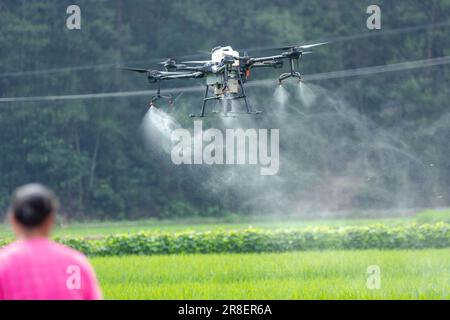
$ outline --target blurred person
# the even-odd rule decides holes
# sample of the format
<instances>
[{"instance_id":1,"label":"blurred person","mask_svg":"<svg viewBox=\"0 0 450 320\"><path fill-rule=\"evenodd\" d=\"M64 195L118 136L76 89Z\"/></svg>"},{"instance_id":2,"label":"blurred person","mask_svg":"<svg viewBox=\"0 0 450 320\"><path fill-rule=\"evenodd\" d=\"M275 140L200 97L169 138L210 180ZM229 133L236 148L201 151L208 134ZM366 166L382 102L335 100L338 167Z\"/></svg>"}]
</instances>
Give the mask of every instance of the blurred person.
<instances>
[{"instance_id":1,"label":"blurred person","mask_svg":"<svg viewBox=\"0 0 450 320\"><path fill-rule=\"evenodd\" d=\"M87 259L82 253L54 242L49 237L54 225L58 203L57 199L53 193L45 187L39 184L28 184L17 189L12 196L11 205L8 213L9 221L17 238L15 242L0 249L0 300L94 300L101 299L101 294L94 271Z\"/></svg>"}]
</instances>

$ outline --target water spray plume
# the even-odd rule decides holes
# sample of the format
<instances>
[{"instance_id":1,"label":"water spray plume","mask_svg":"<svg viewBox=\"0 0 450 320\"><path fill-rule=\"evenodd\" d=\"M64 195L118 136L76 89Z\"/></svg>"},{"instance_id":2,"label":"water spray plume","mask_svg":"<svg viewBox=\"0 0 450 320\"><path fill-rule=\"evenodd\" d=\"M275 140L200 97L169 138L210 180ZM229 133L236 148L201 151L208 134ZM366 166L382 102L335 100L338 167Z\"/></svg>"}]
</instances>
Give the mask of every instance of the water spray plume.
<instances>
[{"instance_id":1,"label":"water spray plume","mask_svg":"<svg viewBox=\"0 0 450 320\"><path fill-rule=\"evenodd\" d=\"M176 129L181 127L177 120L167 113L154 107L151 107L144 116L142 120L140 128L143 138L149 147L157 146L161 148L166 152L170 153L173 143L171 139L172 131Z\"/></svg>"},{"instance_id":2,"label":"water spray plume","mask_svg":"<svg viewBox=\"0 0 450 320\"><path fill-rule=\"evenodd\" d=\"M313 105L317 98L317 94L314 90L314 89L313 85L300 82L299 84L298 93L298 97L301 102L305 107L309 108Z\"/></svg>"},{"instance_id":3,"label":"water spray plume","mask_svg":"<svg viewBox=\"0 0 450 320\"><path fill-rule=\"evenodd\" d=\"M282 86L278 86L275 91L274 96L275 103L279 104L278 105L277 107L279 107L285 109L286 105L288 102L289 98L289 94L287 90Z\"/></svg>"},{"instance_id":4,"label":"water spray plume","mask_svg":"<svg viewBox=\"0 0 450 320\"><path fill-rule=\"evenodd\" d=\"M361 207L374 209L387 203L392 207L400 207L404 208L414 205L413 201L422 188L414 179L420 180L421 184L433 186L434 176L427 175L429 168L410 147L407 135L397 128L403 126L382 127L364 113L354 92L359 92L359 81L352 84L347 82L345 87L332 91L314 84L286 82L283 87L277 86L273 92L271 106L266 103L271 100L266 93L259 96L261 107L265 107L265 117L248 119L230 118L223 119L225 128L238 127L244 129L254 127L280 129L280 170L277 176L261 177L252 166L218 166L209 168L208 173L201 182L212 195L216 195L217 201L228 210L238 210L260 214L264 212L305 215L319 217L328 217ZM411 171L415 177L411 178Z\"/></svg>"}]
</instances>

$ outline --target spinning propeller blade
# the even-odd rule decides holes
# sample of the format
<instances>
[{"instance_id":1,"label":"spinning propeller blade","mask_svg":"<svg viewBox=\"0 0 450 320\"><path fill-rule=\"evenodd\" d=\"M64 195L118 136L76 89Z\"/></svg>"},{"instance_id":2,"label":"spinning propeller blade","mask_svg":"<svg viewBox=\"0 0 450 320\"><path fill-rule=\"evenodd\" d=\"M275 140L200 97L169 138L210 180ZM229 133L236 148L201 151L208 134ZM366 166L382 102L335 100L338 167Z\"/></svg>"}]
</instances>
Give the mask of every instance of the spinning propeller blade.
<instances>
[{"instance_id":1,"label":"spinning propeller blade","mask_svg":"<svg viewBox=\"0 0 450 320\"><path fill-rule=\"evenodd\" d=\"M146 73L150 70L139 68L134 68L126 67L122 67L124 68L120 68L123 70L136 72L141 73Z\"/></svg>"},{"instance_id":2,"label":"spinning propeller blade","mask_svg":"<svg viewBox=\"0 0 450 320\"><path fill-rule=\"evenodd\" d=\"M330 43L328 42L320 42L322 43L318 43L306 45L300 46L301 49L307 49L318 46L324 45Z\"/></svg>"},{"instance_id":3,"label":"spinning propeller blade","mask_svg":"<svg viewBox=\"0 0 450 320\"><path fill-rule=\"evenodd\" d=\"M264 49L265 50L288 50L294 48L303 49L307 49L322 45L330 43L328 42L320 42L322 43L318 43L306 45L294 45L281 47L277 47Z\"/></svg>"},{"instance_id":4,"label":"spinning propeller blade","mask_svg":"<svg viewBox=\"0 0 450 320\"><path fill-rule=\"evenodd\" d=\"M205 61L198 60L200 61L183 61L180 63L191 64L203 64L210 63L213 61L207 60L203 60Z\"/></svg>"},{"instance_id":5,"label":"spinning propeller blade","mask_svg":"<svg viewBox=\"0 0 450 320\"><path fill-rule=\"evenodd\" d=\"M163 61L159 62L158 64L163 65L173 63L177 62L176 61L176 59L172 57L173 58L168 58Z\"/></svg>"}]
</instances>

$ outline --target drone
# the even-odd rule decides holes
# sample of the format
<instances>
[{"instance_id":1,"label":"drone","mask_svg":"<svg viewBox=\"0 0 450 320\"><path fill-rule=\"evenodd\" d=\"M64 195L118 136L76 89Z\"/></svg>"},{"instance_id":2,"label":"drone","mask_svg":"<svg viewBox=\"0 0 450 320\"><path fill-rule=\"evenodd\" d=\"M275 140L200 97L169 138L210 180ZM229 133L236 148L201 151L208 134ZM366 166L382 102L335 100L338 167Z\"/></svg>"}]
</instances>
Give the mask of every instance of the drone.
<instances>
[{"instance_id":1,"label":"drone","mask_svg":"<svg viewBox=\"0 0 450 320\"><path fill-rule=\"evenodd\" d=\"M289 72L283 73L277 78L280 85L288 78L294 78L301 82L303 78L299 70L299 61L304 55L312 53L308 49L329 43L322 42L306 45L298 45L275 48L269 50L283 51L280 54L262 57L251 57L246 53L242 56L230 46L216 47L211 51L211 59L203 61L183 61L179 64L173 57L159 63L164 66L164 70L160 70L125 67L123 70L146 74L149 83L157 85L156 93L149 102L149 108L154 107L157 100L162 99L167 99L170 106L174 101L172 95L161 95L161 82L166 80L187 79L206 79L205 86L206 86L200 114L190 114L189 117L204 117L218 114L224 117L234 117L239 114L259 115L261 111L253 110L248 103L244 85L249 80L251 69L258 68L282 68L285 61L289 61ZM246 112L233 111L228 101L243 99ZM222 111L206 112L207 102L215 100L217 104L222 101Z\"/></svg>"}]
</instances>

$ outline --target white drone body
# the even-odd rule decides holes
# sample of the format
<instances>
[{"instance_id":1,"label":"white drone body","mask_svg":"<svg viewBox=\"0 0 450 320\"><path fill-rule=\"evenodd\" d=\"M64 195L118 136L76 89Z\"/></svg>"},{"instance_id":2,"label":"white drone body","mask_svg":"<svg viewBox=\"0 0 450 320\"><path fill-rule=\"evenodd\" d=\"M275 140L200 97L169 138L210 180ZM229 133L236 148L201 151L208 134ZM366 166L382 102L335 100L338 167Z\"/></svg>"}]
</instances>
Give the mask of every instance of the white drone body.
<instances>
[{"instance_id":1,"label":"white drone body","mask_svg":"<svg viewBox=\"0 0 450 320\"><path fill-rule=\"evenodd\" d=\"M220 63L225 57L226 56L231 56L237 58L239 58L239 52L233 50L231 46L227 46L225 47L217 47L212 50L211 57L211 61L214 63ZM234 66L239 66L239 62L237 59L233 65Z\"/></svg>"},{"instance_id":2,"label":"white drone body","mask_svg":"<svg viewBox=\"0 0 450 320\"><path fill-rule=\"evenodd\" d=\"M211 57L211 62L217 65L221 63L226 56L230 56L236 58L235 62L231 65L231 69L228 75L228 85L226 89L225 86L225 79L223 78L223 74L212 74L208 75L206 81L207 85L214 86L214 93L217 95L222 95L225 93L224 89L228 90L226 92L233 94L237 94L239 91L239 84L238 80L239 76L238 72L239 62L239 52L233 50L231 46L226 46L224 47L217 47L212 50Z\"/></svg>"}]
</instances>

